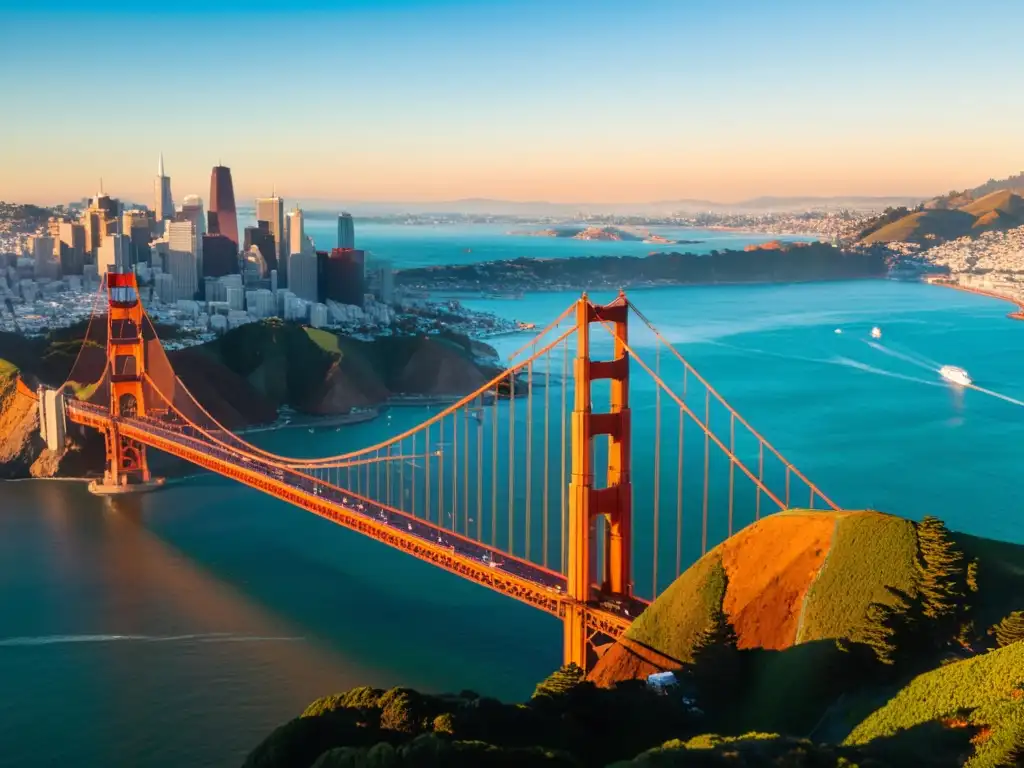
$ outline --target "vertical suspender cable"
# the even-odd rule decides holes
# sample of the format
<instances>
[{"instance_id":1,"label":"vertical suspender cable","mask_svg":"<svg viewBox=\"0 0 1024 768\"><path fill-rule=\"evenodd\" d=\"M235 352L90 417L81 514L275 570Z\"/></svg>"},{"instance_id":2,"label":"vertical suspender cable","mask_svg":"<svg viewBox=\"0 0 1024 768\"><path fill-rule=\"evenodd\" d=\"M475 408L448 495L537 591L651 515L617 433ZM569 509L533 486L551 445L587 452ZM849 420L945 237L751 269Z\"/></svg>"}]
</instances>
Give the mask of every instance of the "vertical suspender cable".
<instances>
[{"instance_id":1,"label":"vertical suspender cable","mask_svg":"<svg viewBox=\"0 0 1024 768\"><path fill-rule=\"evenodd\" d=\"M660 348L661 343L656 341L655 356L655 370L657 378L655 390L655 458L653 472L653 522L652 575L652 600L658 596L659 525L660 479L661 416Z\"/></svg>"},{"instance_id":2,"label":"vertical suspender cable","mask_svg":"<svg viewBox=\"0 0 1024 768\"><path fill-rule=\"evenodd\" d=\"M566 471L566 430L567 408L567 388L569 372L568 367L568 338L563 343L563 361L561 378L562 382L560 421L561 425L561 474L560 489L561 493L560 508L561 517L559 543L560 555L560 572L564 573L566 568L568 538L567 533L567 494Z\"/></svg>"},{"instance_id":3,"label":"vertical suspender cable","mask_svg":"<svg viewBox=\"0 0 1024 768\"><path fill-rule=\"evenodd\" d=\"M500 381L495 386L492 408L492 469L490 477L491 487L491 545L496 547L497 515L497 496L498 484L497 480L498 462L498 452L499 428L498 409Z\"/></svg>"},{"instance_id":4,"label":"vertical suspender cable","mask_svg":"<svg viewBox=\"0 0 1024 768\"><path fill-rule=\"evenodd\" d=\"M476 434L477 458L475 479L477 494L476 522L477 524L477 539L482 541L482 509L483 487L483 415L484 417L483 407L484 401L482 393L479 398L478 423Z\"/></svg>"},{"instance_id":5,"label":"vertical suspender cable","mask_svg":"<svg viewBox=\"0 0 1024 768\"><path fill-rule=\"evenodd\" d=\"M529 561L532 534L531 515L532 469L532 423L533 411L532 407L533 399L533 360L527 364L527 397L526 420L526 452L525 505L525 559Z\"/></svg>"},{"instance_id":6,"label":"vertical suspender cable","mask_svg":"<svg viewBox=\"0 0 1024 768\"><path fill-rule=\"evenodd\" d=\"M514 491L515 469L515 375L514 373L509 377L510 391L508 418L509 422L508 463L508 507L507 511L508 531L507 550L509 554L514 554Z\"/></svg>"},{"instance_id":7,"label":"vertical suspender cable","mask_svg":"<svg viewBox=\"0 0 1024 768\"><path fill-rule=\"evenodd\" d=\"M683 487L684 465L684 436L685 426L683 409L679 407L678 459L677 475L676 542L676 577L681 573L683 533Z\"/></svg>"},{"instance_id":8,"label":"vertical suspender cable","mask_svg":"<svg viewBox=\"0 0 1024 768\"><path fill-rule=\"evenodd\" d=\"M728 511L728 535L731 537L733 533L734 517L734 487L735 461L732 457L736 455L735 450L735 415L730 411L730 440L729 449L731 455L729 459L729 488Z\"/></svg>"},{"instance_id":9,"label":"vertical suspender cable","mask_svg":"<svg viewBox=\"0 0 1024 768\"><path fill-rule=\"evenodd\" d=\"M549 417L550 385L550 373L551 357L549 349L546 355L544 394L545 401L544 408L544 421L543 425L544 435L543 460L542 522L543 528L542 540L543 554L542 564L547 568L548 562L548 529L549 521L548 517L549 493Z\"/></svg>"},{"instance_id":10,"label":"vertical suspender cable","mask_svg":"<svg viewBox=\"0 0 1024 768\"><path fill-rule=\"evenodd\" d=\"M702 555L707 553L708 527L709 476L709 469L710 455L709 451L710 417L710 391L705 387L705 393L704 454L704 477L702 523Z\"/></svg>"}]
</instances>

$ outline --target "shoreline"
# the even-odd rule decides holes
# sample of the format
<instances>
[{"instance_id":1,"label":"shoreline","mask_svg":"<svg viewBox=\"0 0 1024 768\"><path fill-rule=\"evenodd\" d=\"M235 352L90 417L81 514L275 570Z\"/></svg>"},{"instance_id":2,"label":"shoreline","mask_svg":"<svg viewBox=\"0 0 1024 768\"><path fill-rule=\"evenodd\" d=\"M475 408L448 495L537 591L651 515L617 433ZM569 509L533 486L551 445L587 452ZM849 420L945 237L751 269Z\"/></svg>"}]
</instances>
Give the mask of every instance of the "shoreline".
<instances>
[{"instance_id":1,"label":"shoreline","mask_svg":"<svg viewBox=\"0 0 1024 768\"><path fill-rule=\"evenodd\" d=\"M1017 311L1013 312L1007 314L1007 318L1015 320L1024 320L1024 303L1017 299L987 290L939 280L928 280L928 284L983 296L1012 304L1017 307Z\"/></svg>"}]
</instances>

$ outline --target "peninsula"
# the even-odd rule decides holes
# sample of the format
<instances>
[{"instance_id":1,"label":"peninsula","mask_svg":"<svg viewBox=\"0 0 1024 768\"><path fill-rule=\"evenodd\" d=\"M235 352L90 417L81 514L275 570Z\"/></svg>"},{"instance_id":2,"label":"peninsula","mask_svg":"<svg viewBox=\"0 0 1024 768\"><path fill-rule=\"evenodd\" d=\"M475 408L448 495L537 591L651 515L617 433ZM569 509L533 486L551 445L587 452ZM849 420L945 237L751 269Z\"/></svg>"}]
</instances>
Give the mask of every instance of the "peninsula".
<instances>
[{"instance_id":1,"label":"peninsula","mask_svg":"<svg viewBox=\"0 0 1024 768\"><path fill-rule=\"evenodd\" d=\"M411 289L486 292L546 291L574 289L601 289L642 286L794 282L886 277L890 255L884 247L838 249L825 243L770 243L738 251L730 250L703 255L674 252L654 252L645 257L610 256L539 259L522 258L504 261L407 269L396 273L396 282Z\"/></svg>"}]
</instances>

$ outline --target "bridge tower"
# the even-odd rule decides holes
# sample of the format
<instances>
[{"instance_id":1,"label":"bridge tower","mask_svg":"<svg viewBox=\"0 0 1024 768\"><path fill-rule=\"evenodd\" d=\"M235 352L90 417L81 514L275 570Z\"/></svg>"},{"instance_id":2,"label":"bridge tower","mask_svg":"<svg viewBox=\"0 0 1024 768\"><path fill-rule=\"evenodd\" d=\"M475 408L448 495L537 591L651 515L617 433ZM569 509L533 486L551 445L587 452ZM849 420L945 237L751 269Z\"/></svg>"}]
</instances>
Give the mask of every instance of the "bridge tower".
<instances>
[{"instance_id":1,"label":"bridge tower","mask_svg":"<svg viewBox=\"0 0 1024 768\"><path fill-rule=\"evenodd\" d=\"M108 272L105 279L108 293L107 336L107 369L109 376L109 404L110 422L104 432L107 464L103 483L89 486L94 493L106 494L131 492L148 486L153 482L148 466L145 446L120 434L119 419L145 416L144 377L146 372L143 327L144 314L134 272Z\"/></svg>"},{"instance_id":2,"label":"bridge tower","mask_svg":"<svg viewBox=\"0 0 1024 768\"><path fill-rule=\"evenodd\" d=\"M616 300L606 305L594 305L584 294L576 306L577 348L574 370L575 398L571 434L572 457L569 496L567 595L574 600L567 606L564 618L564 664L574 663L584 669L588 669L591 638L587 620L587 606L597 601L628 601L631 597L632 496L630 468L631 420L629 405L629 358L626 348L629 307L622 292ZM590 356L590 328L593 323L606 324L615 334L613 359L606 361L592 360ZM608 445L605 487L597 488L594 482L594 438L607 434ZM594 414L592 408L592 382L605 379L611 383L610 410ZM595 523L600 515L605 521L603 541L597 541ZM596 573L599 549L602 555L602 573Z\"/></svg>"}]
</instances>

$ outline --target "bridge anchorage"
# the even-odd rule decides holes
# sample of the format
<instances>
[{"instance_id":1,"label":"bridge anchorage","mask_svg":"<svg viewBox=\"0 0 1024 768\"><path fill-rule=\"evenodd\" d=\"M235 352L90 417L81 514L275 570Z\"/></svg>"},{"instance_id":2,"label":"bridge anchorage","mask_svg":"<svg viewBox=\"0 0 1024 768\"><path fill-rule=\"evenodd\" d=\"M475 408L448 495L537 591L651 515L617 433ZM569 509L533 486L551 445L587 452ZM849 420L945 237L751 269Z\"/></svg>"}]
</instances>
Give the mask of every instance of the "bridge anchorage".
<instances>
[{"instance_id":1,"label":"bridge anchorage","mask_svg":"<svg viewBox=\"0 0 1024 768\"><path fill-rule=\"evenodd\" d=\"M107 451L104 478L89 485L96 494L133 493L159 487L146 459L149 448L202 467L551 615L563 624L563 661L592 669L602 653L682 571L720 541L764 515L794 507L831 510L840 508L791 464L725 401L623 293L608 304L595 304L585 294L517 352L494 378L421 422L374 445L336 455L314 458L277 455L250 443L214 418L177 376L141 303L134 274L109 273L78 357L65 384L57 390L18 388L21 396L39 400L41 431L51 450L64 446L66 424L102 433ZM630 410L630 385L650 391L639 408ZM631 315L639 320L640 343L629 334ZM634 430L654 439L632 441Z\"/></svg>"}]
</instances>

